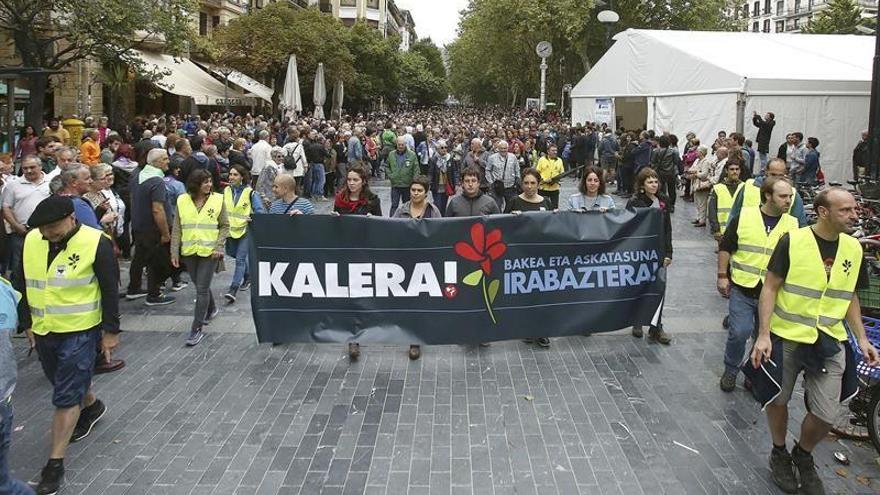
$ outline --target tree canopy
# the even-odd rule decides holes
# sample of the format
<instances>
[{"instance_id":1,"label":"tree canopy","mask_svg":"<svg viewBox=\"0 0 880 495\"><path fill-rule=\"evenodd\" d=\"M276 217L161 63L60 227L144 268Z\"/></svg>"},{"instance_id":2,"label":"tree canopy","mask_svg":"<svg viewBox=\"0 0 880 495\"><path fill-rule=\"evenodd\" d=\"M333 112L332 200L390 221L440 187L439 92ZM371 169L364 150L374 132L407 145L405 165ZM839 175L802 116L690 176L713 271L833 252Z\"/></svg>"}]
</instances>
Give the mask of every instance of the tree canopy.
<instances>
[{"instance_id":1,"label":"tree canopy","mask_svg":"<svg viewBox=\"0 0 880 495\"><path fill-rule=\"evenodd\" d=\"M87 4L73 0L0 0L0 28L9 34L16 53L24 66L55 70L63 69L72 63L87 58L94 58L104 61L120 61L140 69L143 64L132 49L145 41L161 39L167 53L178 54L185 50L189 39L193 36L193 27L190 21L191 15L198 7L197 0L164 0L160 3L153 0L90 0ZM47 77L36 77L32 80L29 119L36 126L42 119L44 99L38 96L45 94L48 83Z\"/></svg>"},{"instance_id":2,"label":"tree canopy","mask_svg":"<svg viewBox=\"0 0 880 495\"><path fill-rule=\"evenodd\" d=\"M869 23L861 17L861 9L855 0L830 0L825 8L815 15L806 27L801 32L811 34L865 34L856 29L860 25L866 25Z\"/></svg>"},{"instance_id":3,"label":"tree canopy","mask_svg":"<svg viewBox=\"0 0 880 495\"><path fill-rule=\"evenodd\" d=\"M541 41L550 41L555 51L548 60L547 83L549 100L560 94L563 84L575 84L605 51L605 27L595 18L599 11L607 8L605 2L601 7L593 0L533 0L527 3L516 0L470 0L469 7L462 12L458 39L448 46L450 71L449 78L452 92L462 100L478 103L520 104L526 97L537 96L540 84L539 59L535 53L535 46ZM739 28L739 24L728 16L736 2L729 0L616 0L613 5L621 20L613 28L615 33L632 28L704 30L731 30Z\"/></svg>"}]
</instances>

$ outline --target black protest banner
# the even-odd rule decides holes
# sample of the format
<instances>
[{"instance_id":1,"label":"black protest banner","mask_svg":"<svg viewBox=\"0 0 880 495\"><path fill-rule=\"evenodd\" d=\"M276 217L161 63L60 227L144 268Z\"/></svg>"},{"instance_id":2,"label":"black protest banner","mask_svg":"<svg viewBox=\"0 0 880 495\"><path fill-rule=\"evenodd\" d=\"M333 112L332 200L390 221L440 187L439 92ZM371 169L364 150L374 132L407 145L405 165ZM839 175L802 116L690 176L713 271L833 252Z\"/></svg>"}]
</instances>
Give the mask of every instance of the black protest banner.
<instances>
[{"instance_id":1,"label":"black protest banner","mask_svg":"<svg viewBox=\"0 0 880 495\"><path fill-rule=\"evenodd\" d=\"M409 344L461 344L543 336L552 337L616 330L635 324L649 324L662 300L665 285L662 255L662 219L659 210L643 209L607 212L540 212L518 215L422 220L357 217L255 215L250 226L250 263L253 285L251 299L259 342L363 342Z\"/></svg>"}]
</instances>

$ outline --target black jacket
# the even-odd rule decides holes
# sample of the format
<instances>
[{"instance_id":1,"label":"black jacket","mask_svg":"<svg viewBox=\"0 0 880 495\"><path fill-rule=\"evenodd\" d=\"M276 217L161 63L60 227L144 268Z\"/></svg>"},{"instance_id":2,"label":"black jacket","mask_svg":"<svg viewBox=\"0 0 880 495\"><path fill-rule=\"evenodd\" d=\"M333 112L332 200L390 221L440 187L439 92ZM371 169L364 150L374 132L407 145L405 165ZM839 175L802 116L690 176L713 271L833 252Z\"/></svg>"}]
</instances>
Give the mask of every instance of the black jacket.
<instances>
[{"instance_id":1,"label":"black jacket","mask_svg":"<svg viewBox=\"0 0 880 495\"><path fill-rule=\"evenodd\" d=\"M788 144L787 142L783 142L778 149L777 156L777 158L784 160L787 160L787 148Z\"/></svg>"},{"instance_id":2,"label":"black jacket","mask_svg":"<svg viewBox=\"0 0 880 495\"><path fill-rule=\"evenodd\" d=\"M230 167L237 164L242 166L249 171L251 170L252 164L250 160L246 155L246 154L240 151L232 149L229 152L228 158Z\"/></svg>"},{"instance_id":3,"label":"black jacket","mask_svg":"<svg viewBox=\"0 0 880 495\"><path fill-rule=\"evenodd\" d=\"M757 115L753 115L753 125L759 129L756 137L757 151L760 153L769 153L769 145L773 128L775 125L775 120L763 120L761 116Z\"/></svg>"},{"instance_id":4,"label":"black jacket","mask_svg":"<svg viewBox=\"0 0 880 495\"><path fill-rule=\"evenodd\" d=\"M661 203L661 210L663 215L664 233L664 250L663 257L671 259L673 254L672 235L671 218L666 207L668 200L664 195L658 193L657 196ZM644 193L638 193L630 198L626 206L628 208L646 208L651 207L652 201Z\"/></svg>"}]
</instances>

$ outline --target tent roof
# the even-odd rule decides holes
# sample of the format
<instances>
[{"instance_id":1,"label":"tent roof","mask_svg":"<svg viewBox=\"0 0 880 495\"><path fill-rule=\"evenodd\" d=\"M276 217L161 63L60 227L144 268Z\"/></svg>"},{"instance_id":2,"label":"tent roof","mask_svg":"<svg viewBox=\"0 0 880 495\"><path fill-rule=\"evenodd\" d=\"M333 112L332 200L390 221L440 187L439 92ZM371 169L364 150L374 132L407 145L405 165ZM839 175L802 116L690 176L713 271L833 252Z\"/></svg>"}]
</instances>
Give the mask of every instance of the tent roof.
<instances>
[{"instance_id":1,"label":"tent roof","mask_svg":"<svg viewBox=\"0 0 880 495\"><path fill-rule=\"evenodd\" d=\"M817 35L743 32L671 31L629 29L614 36L616 42L572 91L572 97L651 96L742 92L748 94L778 95L817 94L870 94L875 37L851 35Z\"/></svg>"}]
</instances>

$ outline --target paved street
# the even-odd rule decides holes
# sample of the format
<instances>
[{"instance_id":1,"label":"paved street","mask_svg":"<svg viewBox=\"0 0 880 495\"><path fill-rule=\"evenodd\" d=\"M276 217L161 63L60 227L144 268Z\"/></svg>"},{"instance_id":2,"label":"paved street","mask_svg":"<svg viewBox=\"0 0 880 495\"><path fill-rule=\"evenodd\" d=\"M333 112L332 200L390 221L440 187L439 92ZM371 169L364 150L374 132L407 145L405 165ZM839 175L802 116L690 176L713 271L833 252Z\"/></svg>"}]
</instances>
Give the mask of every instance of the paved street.
<instances>
[{"instance_id":1,"label":"paved street","mask_svg":"<svg viewBox=\"0 0 880 495\"><path fill-rule=\"evenodd\" d=\"M193 350L183 346L195 295L192 287L178 294L178 304L149 310L140 302L122 302L124 335L118 355L128 361L125 370L95 378L95 390L110 408L91 436L69 448L64 494L439 494L774 493L767 466L770 442L763 413L742 387L730 395L718 390L725 334L719 323L727 305L715 292L714 244L704 230L692 228L693 204L680 202L674 217L675 251L664 314L666 328L675 338L670 348L635 340L625 331L587 337L558 338L546 351L515 341L494 344L488 348L453 346L426 347L421 361L409 361L404 347L364 346L362 360L351 364L341 345L257 345L246 299L228 308L208 327L208 338ZM16 339L20 376L14 399L17 421L11 458L13 472L23 479L36 479L48 453L51 414L50 389L35 357L26 357L24 339ZM870 445L827 438L814 454L829 493L879 493L878 454ZM800 385L793 400L791 430L795 431L804 412ZM853 463L845 467L836 464L831 453L843 451ZM215 297L229 283L228 271L215 282ZM387 209L389 188L376 186ZM563 198L575 188L568 182Z\"/></svg>"}]
</instances>

